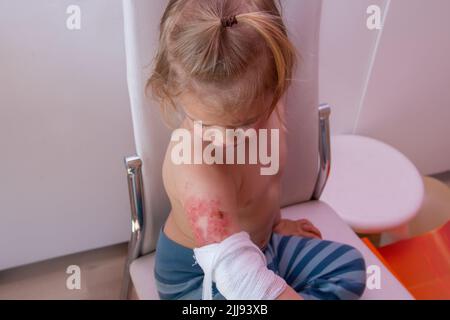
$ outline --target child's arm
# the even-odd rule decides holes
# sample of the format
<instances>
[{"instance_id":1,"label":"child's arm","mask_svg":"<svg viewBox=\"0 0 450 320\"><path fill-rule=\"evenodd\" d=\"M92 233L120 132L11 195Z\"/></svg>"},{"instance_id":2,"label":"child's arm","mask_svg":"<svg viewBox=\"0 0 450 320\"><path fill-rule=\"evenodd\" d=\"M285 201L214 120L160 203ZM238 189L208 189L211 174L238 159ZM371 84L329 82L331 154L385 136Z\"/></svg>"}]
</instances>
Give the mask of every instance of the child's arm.
<instances>
[{"instance_id":1,"label":"child's arm","mask_svg":"<svg viewBox=\"0 0 450 320\"><path fill-rule=\"evenodd\" d=\"M237 221L237 196L235 184L231 176L219 168L205 165L199 165L195 166L187 166L177 177L177 187L180 201L193 233L196 246L201 247L211 244L219 243L232 235L241 231Z\"/></svg>"},{"instance_id":2,"label":"child's arm","mask_svg":"<svg viewBox=\"0 0 450 320\"><path fill-rule=\"evenodd\" d=\"M238 191L237 183L226 171L216 167L199 165L194 167L190 166L177 177L177 186L184 211L190 223L195 239L197 249L196 253L203 248L214 248L227 241L242 231L238 223L237 215L238 211L237 199ZM259 273L254 272L251 266L243 269L237 266L239 259L229 259L226 267L218 266L214 272L227 272L227 283L222 284L220 274L215 279L218 288L226 298L233 298L248 299L253 297L252 288L238 288L227 297L225 292L231 288L230 284L234 280L229 278L231 273L236 279L234 286L242 286L242 280L257 279L254 281L263 281L262 286L266 280L267 286L280 286L281 280L269 270L265 264L258 267ZM249 261L257 261L262 254L259 248L247 245L242 254L250 256L240 258ZM277 296L272 297L276 299L302 299L290 286L284 285L284 290ZM266 274L264 281L258 278L259 274ZM239 296L238 292L244 292L250 296ZM205 270L203 262L197 259L201 267ZM207 255L205 261L211 260ZM277 288L271 288L276 292Z\"/></svg>"}]
</instances>

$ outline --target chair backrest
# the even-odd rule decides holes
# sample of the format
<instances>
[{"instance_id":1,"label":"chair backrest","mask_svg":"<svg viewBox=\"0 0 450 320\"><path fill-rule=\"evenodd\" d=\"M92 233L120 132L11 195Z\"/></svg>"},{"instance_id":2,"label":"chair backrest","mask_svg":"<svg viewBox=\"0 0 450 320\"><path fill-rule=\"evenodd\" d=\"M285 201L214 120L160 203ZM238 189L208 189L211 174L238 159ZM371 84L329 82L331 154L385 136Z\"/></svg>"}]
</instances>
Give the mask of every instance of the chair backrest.
<instances>
[{"instance_id":1,"label":"chair backrest","mask_svg":"<svg viewBox=\"0 0 450 320\"><path fill-rule=\"evenodd\" d=\"M164 125L158 105L151 99L145 96L144 89L150 73L152 61L155 55L159 36L159 23L168 0L123 0L128 84L133 118L136 149L143 162L144 205L146 214L144 221L144 236L141 254L145 254L154 250L158 234L170 210L170 205L163 187L161 169L167 145L170 139L170 130ZM282 206L310 201L318 173L318 60L321 8L322 0L282 0L283 16L291 38L302 56L302 63L295 76L292 87L286 97L289 154L283 180Z\"/></svg>"}]
</instances>

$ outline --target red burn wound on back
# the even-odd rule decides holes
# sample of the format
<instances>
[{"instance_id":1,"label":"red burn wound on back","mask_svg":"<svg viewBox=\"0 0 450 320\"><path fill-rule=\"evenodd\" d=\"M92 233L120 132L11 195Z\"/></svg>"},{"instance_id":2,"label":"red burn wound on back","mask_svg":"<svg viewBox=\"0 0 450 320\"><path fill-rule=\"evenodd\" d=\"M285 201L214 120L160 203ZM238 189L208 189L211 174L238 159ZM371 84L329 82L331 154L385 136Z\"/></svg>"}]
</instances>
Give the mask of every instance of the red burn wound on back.
<instances>
[{"instance_id":1,"label":"red burn wound on back","mask_svg":"<svg viewBox=\"0 0 450 320\"><path fill-rule=\"evenodd\" d=\"M220 204L218 200L207 200L193 197L186 201L185 208L189 222L190 222L197 243L202 246L215 243L220 243L229 236L229 231L230 219L227 214L220 210Z\"/></svg>"}]
</instances>

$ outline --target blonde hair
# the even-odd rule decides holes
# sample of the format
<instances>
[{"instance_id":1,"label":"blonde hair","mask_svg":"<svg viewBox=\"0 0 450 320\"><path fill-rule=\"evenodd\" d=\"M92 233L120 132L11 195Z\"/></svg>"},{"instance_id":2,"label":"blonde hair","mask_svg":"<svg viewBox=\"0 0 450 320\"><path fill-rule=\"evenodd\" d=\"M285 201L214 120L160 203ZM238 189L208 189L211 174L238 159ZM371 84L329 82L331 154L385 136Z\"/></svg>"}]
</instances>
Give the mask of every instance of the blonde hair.
<instances>
[{"instance_id":1,"label":"blonde hair","mask_svg":"<svg viewBox=\"0 0 450 320\"><path fill-rule=\"evenodd\" d=\"M259 116L269 117L290 85L297 58L296 49L289 39L280 13L281 7L280 1L268 0L170 0L160 23L160 40L158 52L154 62L153 70L146 87L151 88L154 98L158 100L165 116L172 110L177 110L176 98L185 92L194 93L202 103L213 111L225 115L232 116L239 112L256 111ZM222 20L236 15L237 24L230 27L223 26Z\"/></svg>"}]
</instances>

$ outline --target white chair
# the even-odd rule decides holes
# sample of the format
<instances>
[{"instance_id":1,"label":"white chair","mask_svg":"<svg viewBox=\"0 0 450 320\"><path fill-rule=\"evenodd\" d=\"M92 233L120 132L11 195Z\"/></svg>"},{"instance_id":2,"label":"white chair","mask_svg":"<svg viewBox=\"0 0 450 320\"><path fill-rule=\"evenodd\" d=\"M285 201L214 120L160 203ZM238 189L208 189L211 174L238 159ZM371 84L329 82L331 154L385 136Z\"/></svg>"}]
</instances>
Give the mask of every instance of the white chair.
<instances>
[{"instance_id":1,"label":"white chair","mask_svg":"<svg viewBox=\"0 0 450 320\"><path fill-rule=\"evenodd\" d=\"M321 1L317 0L282 0L284 18L289 30L291 38L303 56L303 65L300 73L296 74L295 80L287 98L288 139L289 155L283 180L282 213L284 217L295 219L308 218L322 231L324 238L352 245L362 252L368 265L378 265L381 271L381 290L366 290L363 299L412 299L411 295L407 291L336 214L333 209L318 200L325 185L330 167L329 129L328 125L329 107L324 105L319 108L318 97L318 65L319 35L321 12ZM169 130L164 126L158 106L143 93L158 42L159 30L159 22L167 2L163 0L123 0L126 46L128 83L131 102L137 152L138 156L126 159L130 195L132 224L132 235L129 247L129 255L125 268L122 298L128 297L130 287L130 276L139 299L158 299L153 274L155 246L160 229L170 210L170 205L163 187L161 172L163 158L170 136Z\"/></svg>"}]
</instances>

